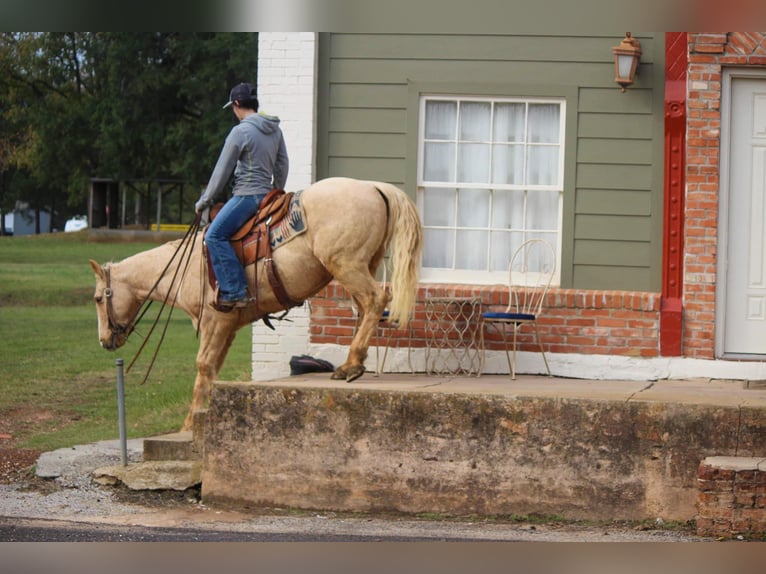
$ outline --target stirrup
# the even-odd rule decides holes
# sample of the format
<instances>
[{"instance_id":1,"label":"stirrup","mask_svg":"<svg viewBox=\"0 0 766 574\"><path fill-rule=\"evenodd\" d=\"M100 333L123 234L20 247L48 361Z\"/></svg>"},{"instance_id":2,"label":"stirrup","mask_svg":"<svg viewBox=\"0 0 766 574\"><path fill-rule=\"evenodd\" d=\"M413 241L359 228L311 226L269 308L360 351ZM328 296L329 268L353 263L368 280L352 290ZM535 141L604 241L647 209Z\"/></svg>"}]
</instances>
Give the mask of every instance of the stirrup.
<instances>
[{"instance_id":1,"label":"stirrup","mask_svg":"<svg viewBox=\"0 0 766 574\"><path fill-rule=\"evenodd\" d=\"M254 297L247 296L243 298L235 300L220 300L220 291L218 286L216 286L213 301L209 303L211 307L217 311L224 313L228 313L235 309L243 309L255 304L256 301Z\"/></svg>"}]
</instances>

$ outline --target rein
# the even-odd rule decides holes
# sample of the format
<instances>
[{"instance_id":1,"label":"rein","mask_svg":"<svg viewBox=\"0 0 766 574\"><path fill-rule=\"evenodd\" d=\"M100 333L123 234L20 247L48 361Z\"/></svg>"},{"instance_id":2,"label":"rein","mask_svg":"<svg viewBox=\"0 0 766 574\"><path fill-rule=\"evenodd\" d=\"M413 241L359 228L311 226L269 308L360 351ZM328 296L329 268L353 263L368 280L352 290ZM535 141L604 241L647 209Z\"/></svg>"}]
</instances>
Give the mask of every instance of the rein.
<instances>
[{"instance_id":1,"label":"rein","mask_svg":"<svg viewBox=\"0 0 766 574\"><path fill-rule=\"evenodd\" d=\"M193 251L194 239L200 227L201 216L197 214L175 251L151 288L127 323L120 323L115 319L112 303L113 290L111 286L111 275L109 266L105 266L106 286L103 293L106 300L108 323L113 336L123 334L127 337L133 332L148 310L152 302L150 298L167 273L172 263L180 252L181 256L173 274L170 286L164 298L160 309L135 355L126 368L128 373L141 354L154 331L169 301L171 305L160 338L141 384L145 383L152 369L165 336L182 283L188 269ZM181 279L176 283L182 266ZM171 301L171 292L175 292Z\"/></svg>"}]
</instances>

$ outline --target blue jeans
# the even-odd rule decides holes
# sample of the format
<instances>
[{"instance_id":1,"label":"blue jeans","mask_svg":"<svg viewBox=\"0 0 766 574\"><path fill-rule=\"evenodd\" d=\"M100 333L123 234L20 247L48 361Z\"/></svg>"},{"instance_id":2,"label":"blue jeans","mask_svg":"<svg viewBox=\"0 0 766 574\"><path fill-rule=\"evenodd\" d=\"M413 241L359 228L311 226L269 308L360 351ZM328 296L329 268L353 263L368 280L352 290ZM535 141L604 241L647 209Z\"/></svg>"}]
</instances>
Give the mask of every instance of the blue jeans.
<instances>
[{"instance_id":1,"label":"blue jeans","mask_svg":"<svg viewBox=\"0 0 766 574\"><path fill-rule=\"evenodd\" d=\"M228 200L209 226L205 237L206 244L211 256L213 266L219 286L219 300L234 300L247 298L247 282L245 272L232 247L229 240L232 235L237 232L244 223L255 214L265 194L256 195L237 195Z\"/></svg>"}]
</instances>

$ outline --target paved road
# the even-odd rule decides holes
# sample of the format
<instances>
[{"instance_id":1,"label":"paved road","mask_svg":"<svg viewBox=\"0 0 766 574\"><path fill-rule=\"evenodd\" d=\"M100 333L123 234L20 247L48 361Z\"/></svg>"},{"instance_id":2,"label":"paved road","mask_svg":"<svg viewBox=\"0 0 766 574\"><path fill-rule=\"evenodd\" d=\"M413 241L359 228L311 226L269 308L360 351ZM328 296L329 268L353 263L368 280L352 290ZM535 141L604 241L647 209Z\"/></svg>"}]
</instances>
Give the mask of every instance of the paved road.
<instances>
[{"instance_id":1,"label":"paved road","mask_svg":"<svg viewBox=\"0 0 766 574\"><path fill-rule=\"evenodd\" d=\"M637 529L616 525L598 527L555 524L513 524L449 521L420 521L389 518L351 518L315 516L259 516L233 522L229 521L214 522L195 519L178 520L178 516L164 521L160 515L144 516L145 523L135 517L125 517L126 521L81 518L57 519L0 516L0 542L13 542L17 541L68 542L82 541L117 542L154 541L158 542L193 541L221 542L226 541L271 542L293 541L304 542L453 542L458 541L481 542L595 542L696 542L704 540L688 532Z\"/></svg>"},{"instance_id":2,"label":"paved road","mask_svg":"<svg viewBox=\"0 0 766 574\"><path fill-rule=\"evenodd\" d=\"M0 541L5 542L372 542L459 541L465 539L460 537L456 538L389 534L383 532L362 534L339 534L295 531L291 532L256 532L177 528L111 525L34 519L24 519L0 517ZM482 539L471 538L473 542Z\"/></svg>"}]
</instances>

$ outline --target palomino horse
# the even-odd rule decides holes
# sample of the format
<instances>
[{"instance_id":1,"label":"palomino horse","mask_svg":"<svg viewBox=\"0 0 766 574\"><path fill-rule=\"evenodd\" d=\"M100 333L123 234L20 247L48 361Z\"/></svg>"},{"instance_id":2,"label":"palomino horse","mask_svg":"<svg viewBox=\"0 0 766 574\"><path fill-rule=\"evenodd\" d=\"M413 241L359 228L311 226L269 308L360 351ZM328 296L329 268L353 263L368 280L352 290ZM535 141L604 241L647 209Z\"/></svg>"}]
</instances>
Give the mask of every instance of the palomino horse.
<instances>
[{"instance_id":1,"label":"palomino horse","mask_svg":"<svg viewBox=\"0 0 766 574\"><path fill-rule=\"evenodd\" d=\"M346 362L335 370L331 378L351 381L362 375L370 341L389 299L390 320L406 325L415 300L423 238L421 222L415 206L403 191L390 184L342 178L330 178L318 182L305 189L301 195L307 230L273 252L273 260L287 293L293 300L302 301L314 295L334 278L347 289L359 310L361 322L351 343ZM257 305L222 313L210 307L214 292L206 284L206 264L202 248L202 234L198 233L194 240L189 263L172 259L180 239L102 267L91 259L90 264L96 274L95 300L98 317L99 338L102 348L114 350L123 345L133 328L137 313L147 300L168 301L190 316L200 339L197 357L197 371L190 410L182 429L191 429L192 413L206 405L211 391L211 384L217 375L238 330L268 314L280 311L282 307L270 287L261 260L257 274L252 264L247 270L250 285L257 279ZM392 275L389 295L373 276L391 244ZM183 266L179 273L175 273L177 266Z\"/></svg>"}]
</instances>

